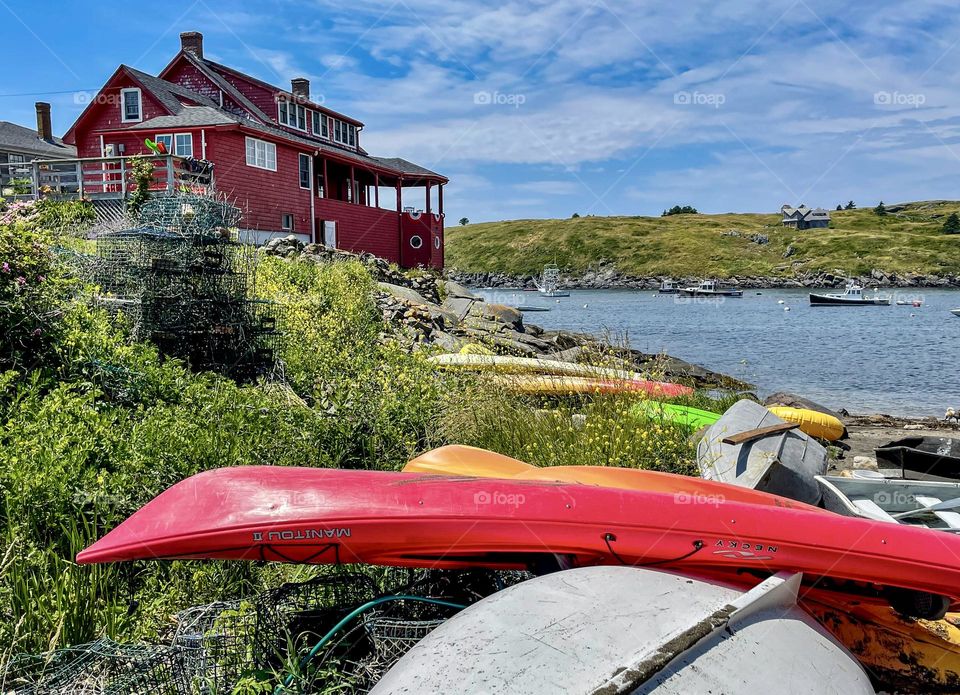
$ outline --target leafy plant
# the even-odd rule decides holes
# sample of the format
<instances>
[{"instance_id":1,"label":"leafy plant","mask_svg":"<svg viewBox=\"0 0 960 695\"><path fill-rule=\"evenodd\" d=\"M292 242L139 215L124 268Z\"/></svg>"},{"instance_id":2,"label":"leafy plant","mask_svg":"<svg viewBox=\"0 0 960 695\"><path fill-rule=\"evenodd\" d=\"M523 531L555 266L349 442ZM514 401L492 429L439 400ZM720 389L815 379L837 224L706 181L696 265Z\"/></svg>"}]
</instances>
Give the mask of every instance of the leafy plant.
<instances>
[{"instance_id":1,"label":"leafy plant","mask_svg":"<svg viewBox=\"0 0 960 695\"><path fill-rule=\"evenodd\" d=\"M960 217L956 212L952 212L948 217L944 223L942 230L944 234L955 234L960 233Z\"/></svg>"},{"instance_id":2,"label":"leafy plant","mask_svg":"<svg viewBox=\"0 0 960 695\"><path fill-rule=\"evenodd\" d=\"M153 181L154 171L154 160L143 155L138 155L130 159L131 177L135 184L135 188L128 198L128 209L135 214L139 212L143 205L150 198L150 188Z\"/></svg>"},{"instance_id":3,"label":"leafy plant","mask_svg":"<svg viewBox=\"0 0 960 695\"><path fill-rule=\"evenodd\" d=\"M681 206L676 205L668 209L663 211L662 216L664 217L673 215L688 214L699 214L697 209L692 206L687 205Z\"/></svg>"}]
</instances>

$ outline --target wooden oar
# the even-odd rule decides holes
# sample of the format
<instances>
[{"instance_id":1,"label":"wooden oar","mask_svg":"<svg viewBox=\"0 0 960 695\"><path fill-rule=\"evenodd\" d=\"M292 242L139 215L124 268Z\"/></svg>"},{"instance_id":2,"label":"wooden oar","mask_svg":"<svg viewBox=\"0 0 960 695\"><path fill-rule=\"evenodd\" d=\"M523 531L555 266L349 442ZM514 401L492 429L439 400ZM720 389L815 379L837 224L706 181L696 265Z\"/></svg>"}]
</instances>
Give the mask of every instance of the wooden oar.
<instances>
[{"instance_id":1,"label":"wooden oar","mask_svg":"<svg viewBox=\"0 0 960 695\"><path fill-rule=\"evenodd\" d=\"M782 423L774 425L746 431L727 437L721 440L724 444L736 445L744 443L776 434L799 428L799 423Z\"/></svg>"}]
</instances>

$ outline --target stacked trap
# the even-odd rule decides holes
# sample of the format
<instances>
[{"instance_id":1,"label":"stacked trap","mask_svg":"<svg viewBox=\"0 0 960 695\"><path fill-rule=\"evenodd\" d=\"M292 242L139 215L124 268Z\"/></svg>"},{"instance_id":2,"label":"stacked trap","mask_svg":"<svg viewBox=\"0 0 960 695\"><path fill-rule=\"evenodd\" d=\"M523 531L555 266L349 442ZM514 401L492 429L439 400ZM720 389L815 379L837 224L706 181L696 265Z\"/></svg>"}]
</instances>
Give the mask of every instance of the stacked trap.
<instances>
[{"instance_id":1,"label":"stacked trap","mask_svg":"<svg viewBox=\"0 0 960 695\"><path fill-rule=\"evenodd\" d=\"M272 692L285 693L367 692L412 646L464 606L531 576L522 572L425 570L415 571L365 567L360 571L339 571L302 583L289 584L264 592L251 600L220 602L186 609L176 616L177 627L168 645L123 645L107 639L39 655L21 655L10 660L0 678L0 692L11 695L126 695L131 693L218 695L258 681L270 683Z\"/></svg>"},{"instance_id":2,"label":"stacked trap","mask_svg":"<svg viewBox=\"0 0 960 695\"><path fill-rule=\"evenodd\" d=\"M128 318L134 340L152 341L165 354L186 360L193 369L218 371L244 382L271 371L275 362L278 316L275 304L251 298L254 275L249 248L233 240L231 231L240 221L240 210L220 200L190 193L148 200L140 212L139 227L98 234L94 280L101 289L101 305Z\"/></svg>"}]
</instances>

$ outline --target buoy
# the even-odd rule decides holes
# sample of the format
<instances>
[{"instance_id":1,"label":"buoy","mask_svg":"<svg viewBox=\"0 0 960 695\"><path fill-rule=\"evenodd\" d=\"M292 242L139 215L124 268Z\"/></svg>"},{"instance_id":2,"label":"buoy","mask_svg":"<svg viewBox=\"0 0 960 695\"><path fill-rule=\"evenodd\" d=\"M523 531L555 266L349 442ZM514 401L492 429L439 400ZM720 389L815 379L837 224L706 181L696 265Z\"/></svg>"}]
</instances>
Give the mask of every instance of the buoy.
<instances>
[{"instance_id":1,"label":"buoy","mask_svg":"<svg viewBox=\"0 0 960 695\"><path fill-rule=\"evenodd\" d=\"M785 304L785 301L781 299L782 300L778 300L778 304L782 305Z\"/></svg>"},{"instance_id":2,"label":"buoy","mask_svg":"<svg viewBox=\"0 0 960 695\"><path fill-rule=\"evenodd\" d=\"M789 312L791 310L790 307L784 307L784 311L787 312Z\"/></svg>"},{"instance_id":3,"label":"buoy","mask_svg":"<svg viewBox=\"0 0 960 695\"><path fill-rule=\"evenodd\" d=\"M584 309L588 308L588 304L584 304L583 307Z\"/></svg>"}]
</instances>

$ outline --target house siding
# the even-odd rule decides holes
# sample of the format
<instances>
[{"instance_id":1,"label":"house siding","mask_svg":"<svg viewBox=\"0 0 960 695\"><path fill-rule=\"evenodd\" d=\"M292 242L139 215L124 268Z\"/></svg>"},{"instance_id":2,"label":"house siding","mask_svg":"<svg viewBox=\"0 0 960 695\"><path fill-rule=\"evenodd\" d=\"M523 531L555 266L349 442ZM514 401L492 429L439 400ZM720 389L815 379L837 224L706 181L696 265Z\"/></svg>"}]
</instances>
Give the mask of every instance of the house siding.
<instances>
[{"instance_id":1,"label":"house siding","mask_svg":"<svg viewBox=\"0 0 960 695\"><path fill-rule=\"evenodd\" d=\"M235 205L240 208L243 214L241 226L246 229L278 233L282 231L282 214L294 214L294 232L309 235L311 231L310 208L311 191L299 187L299 155L303 150L277 143L277 171L271 171L246 165L245 134L235 131L215 131L207 133L207 158L215 162L214 175L218 192L223 193Z\"/></svg>"},{"instance_id":2,"label":"house siding","mask_svg":"<svg viewBox=\"0 0 960 695\"><path fill-rule=\"evenodd\" d=\"M228 111L254 117L247 109L235 102L226 94L221 94L221 89L193 65L182 59L169 69L171 70L163 77L168 81L175 83L209 98L219 104L222 96L223 108Z\"/></svg>"},{"instance_id":3,"label":"house siding","mask_svg":"<svg viewBox=\"0 0 960 695\"><path fill-rule=\"evenodd\" d=\"M332 220L337 222L337 246L342 249L358 253L368 252L384 258L393 263L400 263L399 240L399 220L396 211L328 199L317 199L316 214L318 220Z\"/></svg>"}]
</instances>

